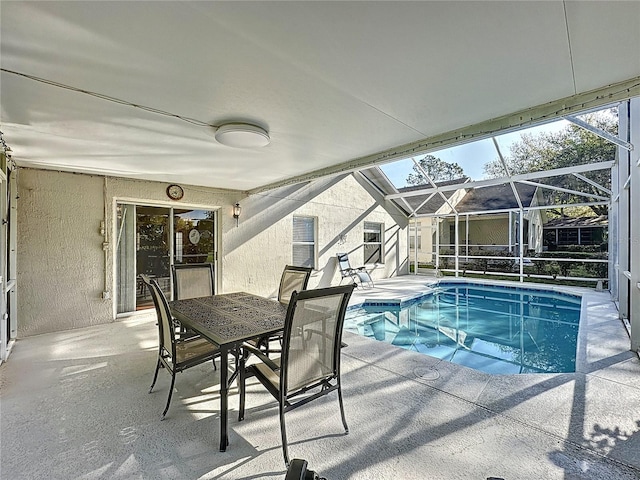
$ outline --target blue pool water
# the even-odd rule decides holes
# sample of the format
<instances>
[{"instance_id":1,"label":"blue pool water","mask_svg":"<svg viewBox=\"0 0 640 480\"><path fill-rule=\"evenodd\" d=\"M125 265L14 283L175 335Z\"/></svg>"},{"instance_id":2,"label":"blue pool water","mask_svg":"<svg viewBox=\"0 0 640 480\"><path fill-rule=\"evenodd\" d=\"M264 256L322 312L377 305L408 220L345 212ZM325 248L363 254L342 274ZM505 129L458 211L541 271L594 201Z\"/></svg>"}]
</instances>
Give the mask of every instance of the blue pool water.
<instances>
[{"instance_id":1,"label":"blue pool water","mask_svg":"<svg viewBox=\"0 0 640 480\"><path fill-rule=\"evenodd\" d=\"M405 303L389 302L366 303L348 311L345 321L345 330L492 374L547 373L574 372L581 300L580 296L534 289L451 282L442 282L423 295Z\"/></svg>"}]
</instances>

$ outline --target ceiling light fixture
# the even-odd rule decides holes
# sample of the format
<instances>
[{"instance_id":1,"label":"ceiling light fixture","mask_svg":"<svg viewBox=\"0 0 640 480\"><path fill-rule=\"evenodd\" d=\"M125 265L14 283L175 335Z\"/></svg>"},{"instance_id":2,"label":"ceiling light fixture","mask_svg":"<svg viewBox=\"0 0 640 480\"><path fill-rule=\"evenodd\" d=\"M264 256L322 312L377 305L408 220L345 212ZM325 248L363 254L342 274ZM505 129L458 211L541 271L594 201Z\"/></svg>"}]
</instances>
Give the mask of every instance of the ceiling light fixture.
<instances>
[{"instance_id":1,"label":"ceiling light fixture","mask_svg":"<svg viewBox=\"0 0 640 480\"><path fill-rule=\"evenodd\" d=\"M264 129L258 126L244 123L230 123L219 126L215 133L215 137L218 142L224 145L237 148L253 148L264 147L270 143L270 138L268 132Z\"/></svg>"}]
</instances>

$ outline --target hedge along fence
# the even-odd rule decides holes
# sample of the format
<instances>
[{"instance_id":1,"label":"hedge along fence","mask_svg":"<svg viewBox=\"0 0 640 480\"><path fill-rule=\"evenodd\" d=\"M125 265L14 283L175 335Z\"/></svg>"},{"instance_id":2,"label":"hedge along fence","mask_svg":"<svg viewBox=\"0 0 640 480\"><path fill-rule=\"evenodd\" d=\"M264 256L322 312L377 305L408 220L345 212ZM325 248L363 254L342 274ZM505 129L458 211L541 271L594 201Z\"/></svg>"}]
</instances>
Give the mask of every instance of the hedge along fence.
<instances>
[{"instance_id":1,"label":"hedge along fence","mask_svg":"<svg viewBox=\"0 0 640 480\"><path fill-rule=\"evenodd\" d=\"M468 255L459 255L459 270L465 270L483 272L512 272L514 263L517 262L519 257L515 257L506 250L502 250L490 251L483 249L481 250L470 250ZM455 267L455 255L453 250L443 250L440 255L440 269L447 269Z\"/></svg>"},{"instance_id":2,"label":"hedge along fence","mask_svg":"<svg viewBox=\"0 0 640 480\"><path fill-rule=\"evenodd\" d=\"M600 279L607 279L608 273L608 252L553 251L540 253L530 259L534 265L533 267L525 266L525 273L529 268L534 270L526 273L534 273L540 275L560 275L564 277L576 277Z\"/></svg>"},{"instance_id":3,"label":"hedge along fence","mask_svg":"<svg viewBox=\"0 0 640 480\"><path fill-rule=\"evenodd\" d=\"M561 251L544 252L523 258L524 263L523 274L528 277L589 281L608 280L608 254L597 247L593 247ZM463 275L467 273L496 274L504 273L513 276L519 276L520 268L520 258L513 255L506 251L488 252L484 249L479 256L480 251L470 251L468 256L459 255L459 270ZM439 265L441 270L448 270L455 269L455 256L452 250L441 251Z\"/></svg>"}]
</instances>

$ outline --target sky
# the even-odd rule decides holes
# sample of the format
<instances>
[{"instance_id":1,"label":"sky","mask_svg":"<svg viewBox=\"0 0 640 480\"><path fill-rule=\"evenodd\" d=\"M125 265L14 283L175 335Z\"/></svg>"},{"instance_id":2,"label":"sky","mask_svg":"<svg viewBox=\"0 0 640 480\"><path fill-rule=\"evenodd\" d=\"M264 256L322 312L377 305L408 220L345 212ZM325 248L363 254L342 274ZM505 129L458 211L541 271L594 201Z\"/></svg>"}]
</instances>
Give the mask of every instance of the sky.
<instances>
[{"instance_id":1,"label":"sky","mask_svg":"<svg viewBox=\"0 0 640 480\"><path fill-rule=\"evenodd\" d=\"M485 163L498 159L498 155L492 139L487 139L428 153L449 163L454 162L462 167L466 176L471 177L472 180L480 180L484 178L483 168ZM558 121L508 134L497 136L496 139L503 157L507 157L510 152L510 147L513 143L518 141L523 133L538 134L542 132L556 132L565 128L570 123L564 119ZM406 186L406 179L413 170L413 162L410 158L382 165L381 168L397 188ZM417 155L416 160L425 156Z\"/></svg>"}]
</instances>

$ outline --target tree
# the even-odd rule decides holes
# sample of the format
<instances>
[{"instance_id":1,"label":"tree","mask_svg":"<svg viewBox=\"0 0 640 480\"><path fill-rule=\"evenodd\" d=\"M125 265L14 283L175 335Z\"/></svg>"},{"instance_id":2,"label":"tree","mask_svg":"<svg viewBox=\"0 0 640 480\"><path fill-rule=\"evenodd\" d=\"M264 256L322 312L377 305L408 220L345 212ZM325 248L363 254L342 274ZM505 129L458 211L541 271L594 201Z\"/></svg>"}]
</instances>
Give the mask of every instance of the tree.
<instances>
[{"instance_id":1,"label":"tree","mask_svg":"<svg viewBox=\"0 0 640 480\"><path fill-rule=\"evenodd\" d=\"M510 153L504 160L512 175L615 160L616 148L615 144L577 125L571 124L559 132L544 132L536 135L522 134L520 140L511 146ZM539 182L554 186L602 196L603 191L572 175L566 175L552 178ZM592 125L617 136L617 116L610 111L605 113L591 114L585 120ZM547 189L543 189L543 194L549 204L567 204L585 202L587 197ZM610 169L582 173L585 177L610 190L611 178ZM484 173L489 177L497 178L507 176L500 159L485 164ZM589 206L595 215L605 215L609 212L607 205Z\"/></svg>"},{"instance_id":2,"label":"tree","mask_svg":"<svg viewBox=\"0 0 640 480\"><path fill-rule=\"evenodd\" d=\"M427 155L418 161L419 164L431 179L435 182L439 181L452 180L464 177L464 173L463 168L456 163L448 163L432 155ZM415 164L413 167L413 173L410 173L406 180L407 185L421 185L428 182L420 169Z\"/></svg>"}]
</instances>

